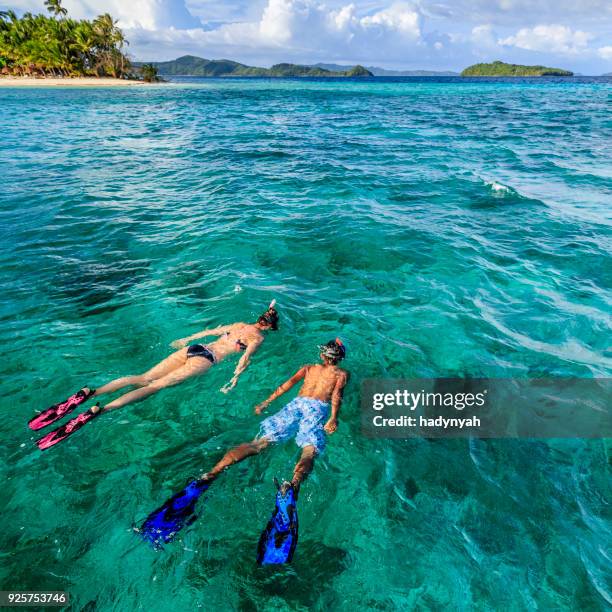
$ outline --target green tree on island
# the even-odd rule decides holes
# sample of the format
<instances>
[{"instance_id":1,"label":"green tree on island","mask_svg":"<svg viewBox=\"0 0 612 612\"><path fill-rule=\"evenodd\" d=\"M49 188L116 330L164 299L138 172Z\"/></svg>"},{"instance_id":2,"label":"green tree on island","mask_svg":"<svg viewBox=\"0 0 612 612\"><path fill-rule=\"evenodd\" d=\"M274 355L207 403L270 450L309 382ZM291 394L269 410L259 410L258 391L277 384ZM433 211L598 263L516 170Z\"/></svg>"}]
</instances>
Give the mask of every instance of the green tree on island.
<instances>
[{"instance_id":1,"label":"green tree on island","mask_svg":"<svg viewBox=\"0 0 612 612\"><path fill-rule=\"evenodd\" d=\"M498 60L490 63L481 63L470 66L461 72L461 76L468 77L488 76L501 77L525 77L548 76L572 76L573 72L557 68L552 68L538 65L532 66L506 63Z\"/></svg>"},{"instance_id":2,"label":"green tree on island","mask_svg":"<svg viewBox=\"0 0 612 612\"><path fill-rule=\"evenodd\" d=\"M62 76L109 76L120 79L129 75L130 63L123 50L127 42L123 34L109 14L100 15L93 20L75 20L67 17L67 11L61 4L61 0L45 0L45 5L53 17L26 12L21 18L13 11L0 11L0 72L5 75Z\"/></svg>"},{"instance_id":3,"label":"green tree on island","mask_svg":"<svg viewBox=\"0 0 612 612\"><path fill-rule=\"evenodd\" d=\"M142 77L145 82L155 82L159 81L158 70L153 64L149 63L141 66L140 70Z\"/></svg>"}]
</instances>

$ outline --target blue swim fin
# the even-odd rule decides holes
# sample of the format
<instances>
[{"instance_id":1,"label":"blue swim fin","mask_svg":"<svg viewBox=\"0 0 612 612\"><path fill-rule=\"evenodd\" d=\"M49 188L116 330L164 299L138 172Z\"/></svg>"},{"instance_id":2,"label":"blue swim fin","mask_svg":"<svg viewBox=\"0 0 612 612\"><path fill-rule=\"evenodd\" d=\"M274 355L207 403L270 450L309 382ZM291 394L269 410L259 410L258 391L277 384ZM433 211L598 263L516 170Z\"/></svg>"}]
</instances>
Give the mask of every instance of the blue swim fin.
<instances>
[{"instance_id":1,"label":"blue swim fin","mask_svg":"<svg viewBox=\"0 0 612 612\"><path fill-rule=\"evenodd\" d=\"M191 524L196 520L195 507L199 497L211 484L209 480L202 479L192 481L181 491L173 496L160 507L149 515L137 531L145 541L150 542L153 547L157 549L163 548L163 544L171 542L181 529Z\"/></svg>"},{"instance_id":2,"label":"blue swim fin","mask_svg":"<svg viewBox=\"0 0 612 612\"><path fill-rule=\"evenodd\" d=\"M260 537L257 552L257 564L262 565L291 563L298 539L298 517L296 504L297 498L297 493L293 485L285 481L278 489L276 497L276 505L272 516Z\"/></svg>"}]
</instances>

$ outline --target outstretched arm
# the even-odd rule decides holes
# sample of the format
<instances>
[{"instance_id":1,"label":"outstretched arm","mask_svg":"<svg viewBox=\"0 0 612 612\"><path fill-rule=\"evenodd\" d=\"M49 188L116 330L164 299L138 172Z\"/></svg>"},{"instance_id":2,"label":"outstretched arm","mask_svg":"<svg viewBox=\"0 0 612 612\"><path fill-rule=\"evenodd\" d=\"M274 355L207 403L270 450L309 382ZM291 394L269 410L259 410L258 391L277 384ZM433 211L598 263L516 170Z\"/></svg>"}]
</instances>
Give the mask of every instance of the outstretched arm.
<instances>
[{"instance_id":1,"label":"outstretched arm","mask_svg":"<svg viewBox=\"0 0 612 612\"><path fill-rule=\"evenodd\" d=\"M309 366L304 366L299 370L290 378L278 387L266 400L255 407L255 413L260 414L277 398L289 390L299 381L305 377Z\"/></svg>"},{"instance_id":2,"label":"outstretched arm","mask_svg":"<svg viewBox=\"0 0 612 612\"><path fill-rule=\"evenodd\" d=\"M219 336L231 330L235 325L226 325L215 328L203 330L199 332L184 338L179 339L171 343L171 346L175 348L181 348L185 346L190 342L197 339L207 336Z\"/></svg>"},{"instance_id":3,"label":"outstretched arm","mask_svg":"<svg viewBox=\"0 0 612 612\"><path fill-rule=\"evenodd\" d=\"M348 373L343 371L338 378L332 392L331 403L331 415L324 427L324 429L328 434L332 434L337 430L338 420L337 422L340 407L343 396L343 390L348 380Z\"/></svg>"},{"instance_id":4,"label":"outstretched arm","mask_svg":"<svg viewBox=\"0 0 612 612\"><path fill-rule=\"evenodd\" d=\"M230 382L225 385L221 389L222 392L226 393L236 386L239 376L245 371L249 364L251 356L255 353L263 341L263 337L249 343L245 351L238 362L235 369L234 374Z\"/></svg>"}]
</instances>

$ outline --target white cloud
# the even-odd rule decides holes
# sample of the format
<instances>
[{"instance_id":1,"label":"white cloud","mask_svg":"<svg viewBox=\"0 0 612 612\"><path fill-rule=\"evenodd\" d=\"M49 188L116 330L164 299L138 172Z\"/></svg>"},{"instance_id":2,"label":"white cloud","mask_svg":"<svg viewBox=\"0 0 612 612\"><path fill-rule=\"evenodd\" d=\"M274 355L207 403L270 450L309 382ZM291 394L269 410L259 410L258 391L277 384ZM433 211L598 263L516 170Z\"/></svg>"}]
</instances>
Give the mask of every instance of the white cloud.
<instances>
[{"instance_id":1,"label":"white cloud","mask_svg":"<svg viewBox=\"0 0 612 612\"><path fill-rule=\"evenodd\" d=\"M499 44L532 51L567 54L569 55L578 54L588 49L588 42L594 38L592 34L579 30L573 30L567 26L554 24L550 25L539 25L532 28L522 28L515 35L499 40Z\"/></svg>"},{"instance_id":2,"label":"white cloud","mask_svg":"<svg viewBox=\"0 0 612 612\"><path fill-rule=\"evenodd\" d=\"M419 17L418 13L405 4L394 4L389 8L359 19L355 19L354 25L366 29L378 29L398 32L408 37L415 38L420 37ZM355 8L353 4L342 10L349 9L354 12Z\"/></svg>"},{"instance_id":3,"label":"white cloud","mask_svg":"<svg viewBox=\"0 0 612 612\"><path fill-rule=\"evenodd\" d=\"M288 45L308 48L329 50L330 45L344 45L371 44L374 40L381 41L391 36L392 41L412 43L420 38L419 15L410 5L403 3L395 4L388 8L363 17L357 16L355 4L346 5L336 10L314 0L269 0L256 27L251 24L229 24L221 27L215 32L214 37L221 37L227 42L255 44L267 46Z\"/></svg>"},{"instance_id":4,"label":"white cloud","mask_svg":"<svg viewBox=\"0 0 612 612\"><path fill-rule=\"evenodd\" d=\"M185 0L62 0L63 6L67 9L70 16L78 19L89 18L105 13L110 13L119 23L121 28L140 28L153 31L158 29L170 27L179 28L190 28L203 26L200 20L192 15L185 4ZM11 7L23 11L47 13L42 0L11 0Z\"/></svg>"},{"instance_id":5,"label":"white cloud","mask_svg":"<svg viewBox=\"0 0 612 612\"><path fill-rule=\"evenodd\" d=\"M497 37L494 32L492 26L487 24L474 27L472 30L470 40L473 45L486 49L497 46Z\"/></svg>"},{"instance_id":6,"label":"white cloud","mask_svg":"<svg viewBox=\"0 0 612 612\"><path fill-rule=\"evenodd\" d=\"M316 0L268 0L258 21L222 24L211 30L197 29L179 30L172 28L163 29L157 33L156 39L183 47L196 45L206 50L208 58L232 50L242 57L250 50L260 53L282 49L285 60L298 56L308 57L310 61L350 58L371 61L394 55L411 53L417 45L422 44L419 13L411 4L398 3L364 16L359 15L354 4L345 5L338 8L330 8ZM128 39L139 41L144 38L140 28L128 31Z\"/></svg>"},{"instance_id":7,"label":"white cloud","mask_svg":"<svg viewBox=\"0 0 612 612\"><path fill-rule=\"evenodd\" d=\"M612 60L612 46L603 46L598 49L598 55L604 59L605 60Z\"/></svg>"}]
</instances>

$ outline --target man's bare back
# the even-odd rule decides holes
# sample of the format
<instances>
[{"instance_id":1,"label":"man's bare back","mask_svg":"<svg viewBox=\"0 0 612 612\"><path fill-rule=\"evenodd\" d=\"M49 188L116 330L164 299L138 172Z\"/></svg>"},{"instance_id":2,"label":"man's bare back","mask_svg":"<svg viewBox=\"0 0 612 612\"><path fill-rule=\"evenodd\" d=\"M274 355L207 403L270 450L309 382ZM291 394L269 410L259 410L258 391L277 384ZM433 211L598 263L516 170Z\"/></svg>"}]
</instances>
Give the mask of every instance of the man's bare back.
<instances>
[{"instance_id":1,"label":"man's bare back","mask_svg":"<svg viewBox=\"0 0 612 612\"><path fill-rule=\"evenodd\" d=\"M304 373L304 382L299 392L300 396L313 398L325 402L330 402L339 384L344 387L349 373L339 367L334 365L309 365L303 367Z\"/></svg>"}]
</instances>

